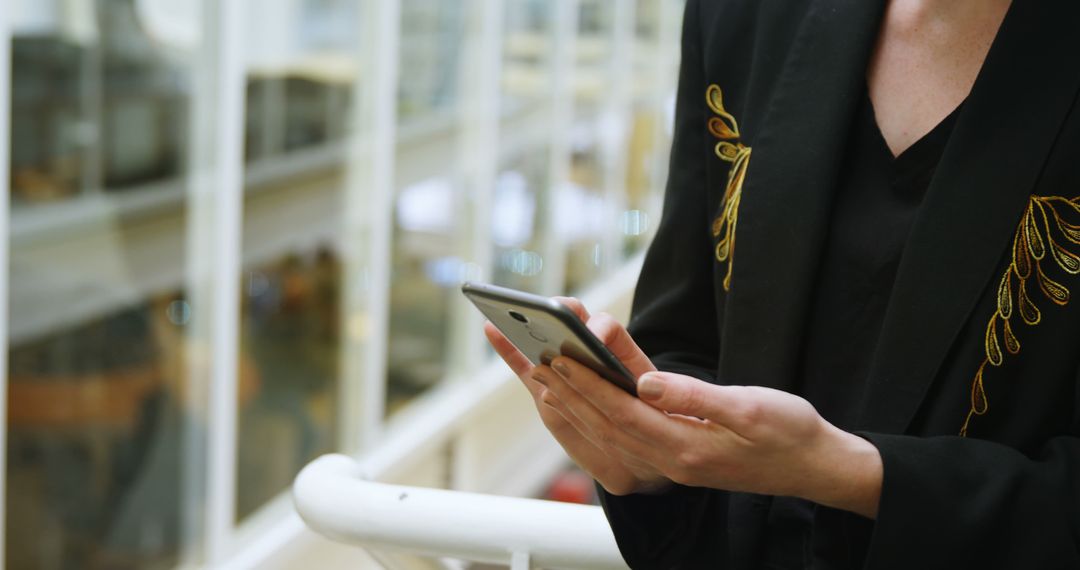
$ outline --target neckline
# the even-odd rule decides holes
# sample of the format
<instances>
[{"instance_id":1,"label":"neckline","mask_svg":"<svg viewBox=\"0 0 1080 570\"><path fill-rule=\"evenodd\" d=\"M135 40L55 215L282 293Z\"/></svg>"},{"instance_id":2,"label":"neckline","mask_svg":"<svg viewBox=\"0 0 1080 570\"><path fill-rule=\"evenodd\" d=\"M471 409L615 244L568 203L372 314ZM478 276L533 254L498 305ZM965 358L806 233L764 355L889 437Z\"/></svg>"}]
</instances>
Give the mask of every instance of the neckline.
<instances>
[{"instance_id":1,"label":"neckline","mask_svg":"<svg viewBox=\"0 0 1080 570\"><path fill-rule=\"evenodd\" d=\"M894 155L878 123L873 101L869 94L869 87L863 87L863 102L868 113L868 120L874 130L874 137L884 154L892 165L902 165L912 162L920 162L925 158L928 152L939 154L952 132L959 115L970 95L966 96L952 110L927 132L922 135L898 154Z\"/></svg>"}]
</instances>

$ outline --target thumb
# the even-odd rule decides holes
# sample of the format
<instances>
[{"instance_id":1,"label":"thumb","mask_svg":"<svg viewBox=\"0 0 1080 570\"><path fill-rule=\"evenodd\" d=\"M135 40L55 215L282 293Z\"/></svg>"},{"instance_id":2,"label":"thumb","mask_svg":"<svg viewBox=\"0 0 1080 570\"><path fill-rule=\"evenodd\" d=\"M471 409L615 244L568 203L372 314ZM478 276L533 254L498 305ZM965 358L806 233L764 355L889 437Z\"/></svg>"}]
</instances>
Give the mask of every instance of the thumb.
<instances>
[{"instance_id":1,"label":"thumb","mask_svg":"<svg viewBox=\"0 0 1080 570\"><path fill-rule=\"evenodd\" d=\"M720 387L685 375L663 372L648 372L639 378L637 388L638 397L652 406L667 412L702 418L717 419L722 413L725 397Z\"/></svg>"}]
</instances>

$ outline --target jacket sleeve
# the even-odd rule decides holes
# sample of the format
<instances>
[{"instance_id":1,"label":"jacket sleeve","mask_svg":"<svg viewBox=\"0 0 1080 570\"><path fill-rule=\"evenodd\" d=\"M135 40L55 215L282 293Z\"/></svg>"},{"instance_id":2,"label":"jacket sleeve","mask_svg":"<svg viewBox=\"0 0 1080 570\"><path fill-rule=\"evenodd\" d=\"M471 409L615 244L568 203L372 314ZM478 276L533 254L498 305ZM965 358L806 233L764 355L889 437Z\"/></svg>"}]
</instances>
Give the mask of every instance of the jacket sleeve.
<instances>
[{"instance_id":1,"label":"jacket sleeve","mask_svg":"<svg viewBox=\"0 0 1080 570\"><path fill-rule=\"evenodd\" d=\"M1080 568L1080 437L1062 436L1050 439L1038 453L1028 456L1011 447L989 441L956 437L919 438L910 436L864 433L878 448L883 459L884 477L878 515L866 560L867 570L976 568L1061 570Z\"/></svg>"},{"instance_id":2,"label":"jacket sleeve","mask_svg":"<svg viewBox=\"0 0 1080 570\"><path fill-rule=\"evenodd\" d=\"M706 139L705 92L698 0L688 0L684 19L681 60L669 176L660 226L646 256L635 294L629 330L632 336L659 369L715 381L718 346L711 246L708 230L706 160L711 149ZM708 525L723 525L727 496L725 492L678 486L660 495L611 496L598 486L599 495L622 555L632 568L718 568L721 554L713 551L723 542Z\"/></svg>"}]
</instances>

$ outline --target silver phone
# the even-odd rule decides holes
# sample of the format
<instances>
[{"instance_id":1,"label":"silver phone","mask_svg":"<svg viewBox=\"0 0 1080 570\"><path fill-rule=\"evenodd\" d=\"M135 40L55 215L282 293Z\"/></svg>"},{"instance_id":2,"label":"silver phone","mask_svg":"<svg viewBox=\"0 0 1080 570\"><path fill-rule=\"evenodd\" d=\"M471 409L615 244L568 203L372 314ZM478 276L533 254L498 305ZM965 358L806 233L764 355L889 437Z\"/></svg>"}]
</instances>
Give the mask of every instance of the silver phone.
<instances>
[{"instance_id":1,"label":"silver phone","mask_svg":"<svg viewBox=\"0 0 1080 570\"><path fill-rule=\"evenodd\" d=\"M566 356L586 366L625 391L636 396L636 383L634 377L625 367L584 324L570 308L551 298L487 284L465 282L461 291L507 338L513 345L535 365L548 364L557 356Z\"/></svg>"}]
</instances>

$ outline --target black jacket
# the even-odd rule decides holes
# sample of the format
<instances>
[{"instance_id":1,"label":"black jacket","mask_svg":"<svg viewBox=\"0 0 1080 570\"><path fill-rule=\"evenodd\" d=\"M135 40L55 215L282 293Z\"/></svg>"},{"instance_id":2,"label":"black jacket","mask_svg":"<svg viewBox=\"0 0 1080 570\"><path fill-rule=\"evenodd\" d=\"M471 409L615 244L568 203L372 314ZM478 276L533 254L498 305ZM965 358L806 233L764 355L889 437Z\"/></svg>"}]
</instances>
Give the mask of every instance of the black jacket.
<instances>
[{"instance_id":1,"label":"black jacket","mask_svg":"<svg viewBox=\"0 0 1080 570\"><path fill-rule=\"evenodd\" d=\"M819 507L814 524L815 568L919 569L1080 569L1080 301L1069 299L1080 285L1080 1L1014 0L955 126L903 253L862 407L859 433L878 446L885 465L878 520ZM663 220L645 262L635 298L630 332L659 368L726 384L756 384L792 391L846 136L864 86L866 68L884 10L884 0L689 0L684 26L675 136ZM601 497L621 550L633 568L752 569L758 563L768 497L679 486L663 496Z\"/></svg>"}]
</instances>

